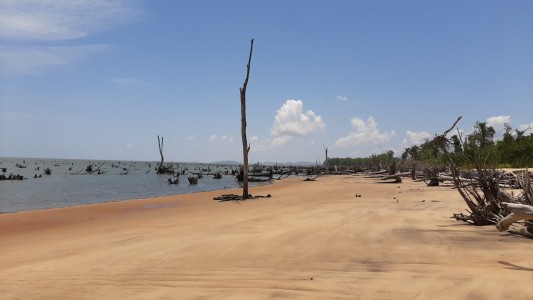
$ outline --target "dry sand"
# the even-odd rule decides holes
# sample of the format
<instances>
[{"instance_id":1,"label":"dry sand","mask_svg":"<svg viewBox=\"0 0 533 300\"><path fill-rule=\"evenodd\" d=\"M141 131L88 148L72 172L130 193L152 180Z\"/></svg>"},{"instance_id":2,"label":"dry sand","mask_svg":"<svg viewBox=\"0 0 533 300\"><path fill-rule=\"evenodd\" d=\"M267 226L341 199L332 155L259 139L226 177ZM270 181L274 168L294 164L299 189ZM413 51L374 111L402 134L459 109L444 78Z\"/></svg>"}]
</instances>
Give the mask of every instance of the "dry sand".
<instances>
[{"instance_id":1,"label":"dry sand","mask_svg":"<svg viewBox=\"0 0 533 300\"><path fill-rule=\"evenodd\" d=\"M300 179L290 179L268 186L251 188L253 194L272 194L273 198L234 202L219 202L211 200L224 192L213 192L0 215L0 299L7 299L358 299L533 299L533 262L526 256L533 247L533 241L507 233L499 233L493 226L483 227L470 226L449 218L455 212L462 212L466 208L457 192L445 187L427 188L423 183L377 184L372 180L354 176L320 177L316 182L305 182Z\"/></svg>"}]
</instances>

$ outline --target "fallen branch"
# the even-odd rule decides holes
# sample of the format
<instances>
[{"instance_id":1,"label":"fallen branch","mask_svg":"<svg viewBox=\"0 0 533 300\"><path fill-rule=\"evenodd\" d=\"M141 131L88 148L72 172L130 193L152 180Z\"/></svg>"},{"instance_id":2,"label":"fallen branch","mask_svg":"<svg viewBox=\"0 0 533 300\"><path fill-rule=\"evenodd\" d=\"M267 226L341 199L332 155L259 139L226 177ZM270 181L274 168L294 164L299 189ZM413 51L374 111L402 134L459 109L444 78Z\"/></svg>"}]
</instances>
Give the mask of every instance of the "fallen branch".
<instances>
[{"instance_id":1,"label":"fallen branch","mask_svg":"<svg viewBox=\"0 0 533 300\"><path fill-rule=\"evenodd\" d=\"M214 197L213 200L218 200L219 202L230 201L235 201L250 199L266 198L270 198L273 197L269 194L266 196L259 196L261 195L252 196L250 193L246 199L243 199L243 197L242 195L230 194L225 194L223 195L218 197Z\"/></svg>"},{"instance_id":2,"label":"fallen branch","mask_svg":"<svg viewBox=\"0 0 533 300\"><path fill-rule=\"evenodd\" d=\"M402 178L400 174L398 173L396 174L382 177L381 180L388 180L393 179L395 180L394 183L400 183L402 182Z\"/></svg>"}]
</instances>

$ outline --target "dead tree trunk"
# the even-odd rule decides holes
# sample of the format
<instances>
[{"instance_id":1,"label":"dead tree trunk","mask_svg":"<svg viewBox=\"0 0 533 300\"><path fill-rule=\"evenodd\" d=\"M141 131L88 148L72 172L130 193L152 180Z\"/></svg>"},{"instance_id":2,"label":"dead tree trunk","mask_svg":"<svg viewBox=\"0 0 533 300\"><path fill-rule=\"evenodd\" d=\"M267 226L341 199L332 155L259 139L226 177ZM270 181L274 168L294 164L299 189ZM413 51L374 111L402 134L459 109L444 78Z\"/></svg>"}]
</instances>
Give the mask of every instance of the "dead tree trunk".
<instances>
[{"instance_id":1,"label":"dead tree trunk","mask_svg":"<svg viewBox=\"0 0 533 300\"><path fill-rule=\"evenodd\" d=\"M323 147L325 152L325 157L324 166L326 170L326 172L329 171L328 156L328 147L327 149L324 145Z\"/></svg>"},{"instance_id":2,"label":"dead tree trunk","mask_svg":"<svg viewBox=\"0 0 533 300\"><path fill-rule=\"evenodd\" d=\"M163 150L163 138L162 136L160 140L159 134L157 137L158 141L158 145L161 158L161 160L158 167L157 172L157 174L161 174L164 173L164 169L163 165L164 161Z\"/></svg>"},{"instance_id":3,"label":"dead tree trunk","mask_svg":"<svg viewBox=\"0 0 533 300\"><path fill-rule=\"evenodd\" d=\"M250 147L247 141L246 128L247 125L246 120L246 91L249 78L250 67L252 55L254 38L251 42L249 58L247 66L247 71L245 80L242 88L240 88L241 110L241 128L243 151L243 200L247 199L249 198L248 187L248 156L250 149Z\"/></svg>"}]
</instances>

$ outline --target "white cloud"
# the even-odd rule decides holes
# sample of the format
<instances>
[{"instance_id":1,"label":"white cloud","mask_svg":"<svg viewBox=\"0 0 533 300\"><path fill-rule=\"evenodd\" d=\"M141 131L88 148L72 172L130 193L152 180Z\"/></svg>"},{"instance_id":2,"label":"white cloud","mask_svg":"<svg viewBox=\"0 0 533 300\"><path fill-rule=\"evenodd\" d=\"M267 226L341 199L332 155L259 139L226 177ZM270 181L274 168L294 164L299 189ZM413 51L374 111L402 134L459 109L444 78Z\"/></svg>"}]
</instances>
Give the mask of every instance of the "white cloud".
<instances>
[{"instance_id":1,"label":"white cloud","mask_svg":"<svg viewBox=\"0 0 533 300\"><path fill-rule=\"evenodd\" d=\"M402 145L406 147L410 147L409 146L422 144L425 140L431 137L431 136L428 132L424 131L420 132L415 132L408 130L407 129L405 136L405 137L402 141Z\"/></svg>"},{"instance_id":2,"label":"white cloud","mask_svg":"<svg viewBox=\"0 0 533 300\"><path fill-rule=\"evenodd\" d=\"M191 141L195 139L195 136L194 135L192 136L187 137L187 141Z\"/></svg>"},{"instance_id":3,"label":"white cloud","mask_svg":"<svg viewBox=\"0 0 533 300\"><path fill-rule=\"evenodd\" d=\"M126 144L126 148L133 148L136 147L132 144Z\"/></svg>"},{"instance_id":4,"label":"white cloud","mask_svg":"<svg viewBox=\"0 0 533 300\"><path fill-rule=\"evenodd\" d=\"M511 124L511 117L509 116L495 116L487 119L486 122L489 126L493 127L496 133L494 137L498 139L503 137L503 132L504 134L505 130L504 124L506 123Z\"/></svg>"},{"instance_id":5,"label":"white cloud","mask_svg":"<svg viewBox=\"0 0 533 300\"><path fill-rule=\"evenodd\" d=\"M229 142L233 142L235 138L224 135L220 136L220 137L214 134L212 134L209 139L211 142L215 142L216 141L228 143Z\"/></svg>"},{"instance_id":6,"label":"white cloud","mask_svg":"<svg viewBox=\"0 0 533 300\"><path fill-rule=\"evenodd\" d=\"M227 142L231 142L235 139L233 137L229 137L225 135L221 137L221 140Z\"/></svg>"},{"instance_id":7,"label":"white cloud","mask_svg":"<svg viewBox=\"0 0 533 300\"><path fill-rule=\"evenodd\" d=\"M0 39L15 40L51 41L75 39L79 39L128 21L140 13L130 0L81 0L77 1L71 0L5 0L0 2Z\"/></svg>"},{"instance_id":8,"label":"white cloud","mask_svg":"<svg viewBox=\"0 0 533 300\"><path fill-rule=\"evenodd\" d=\"M511 117L509 116L493 116L495 117L491 117L486 120L487 124L495 128L498 127L504 128L503 127L503 125L506 123L511 123Z\"/></svg>"},{"instance_id":9,"label":"white cloud","mask_svg":"<svg viewBox=\"0 0 533 300\"><path fill-rule=\"evenodd\" d=\"M290 136L305 136L318 129L323 129L326 125L320 116L317 116L311 109L303 113L303 102L300 100L287 100L277 111L274 121L274 126L271 130L271 133L276 136L281 136L285 135Z\"/></svg>"},{"instance_id":10,"label":"white cloud","mask_svg":"<svg viewBox=\"0 0 533 300\"><path fill-rule=\"evenodd\" d=\"M531 133L531 131L533 128L533 122L528 124L523 124L518 127L518 130L522 131L527 130L528 132L526 133Z\"/></svg>"},{"instance_id":11,"label":"white cloud","mask_svg":"<svg viewBox=\"0 0 533 300\"><path fill-rule=\"evenodd\" d=\"M293 138L293 137L288 135L284 135L282 136L276 137L272 139L271 146L273 147L277 147L285 144Z\"/></svg>"},{"instance_id":12,"label":"white cloud","mask_svg":"<svg viewBox=\"0 0 533 300\"><path fill-rule=\"evenodd\" d=\"M337 98L337 100L344 102L346 102L348 99L348 97L346 96L339 95L335 98Z\"/></svg>"},{"instance_id":13,"label":"white cloud","mask_svg":"<svg viewBox=\"0 0 533 300\"><path fill-rule=\"evenodd\" d=\"M268 148L280 146L286 143L296 136L306 136L319 129L323 129L326 125L322 120L321 116L316 115L312 110L303 111L303 100L287 100L277 111L274 121L274 125L271 129L271 133L274 137L270 142L270 146L266 147Z\"/></svg>"},{"instance_id":14,"label":"white cloud","mask_svg":"<svg viewBox=\"0 0 533 300\"><path fill-rule=\"evenodd\" d=\"M0 47L0 72L4 73L21 74L31 74L36 73L46 68L70 64L70 63L84 59L91 54L105 51L111 48L107 45L88 45L84 46L58 47Z\"/></svg>"},{"instance_id":15,"label":"white cloud","mask_svg":"<svg viewBox=\"0 0 533 300\"><path fill-rule=\"evenodd\" d=\"M271 138L261 139L259 137L255 136L249 139L252 151L263 151L284 145L291 140L296 137L306 136L317 130L322 129L326 126L321 117L317 115L311 110L303 112L303 101L299 100L287 100L277 111L274 120L274 124L270 131L271 135Z\"/></svg>"},{"instance_id":16,"label":"white cloud","mask_svg":"<svg viewBox=\"0 0 533 300\"><path fill-rule=\"evenodd\" d=\"M369 117L366 122L363 120L355 117L351 119L351 123L355 130L349 133L347 136L339 138L333 145L333 147L343 147L367 144L382 144L386 143L394 137L396 136L396 133L393 129L389 132L380 132L377 126L377 122L375 121L373 117Z\"/></svg>"}]
</instances>

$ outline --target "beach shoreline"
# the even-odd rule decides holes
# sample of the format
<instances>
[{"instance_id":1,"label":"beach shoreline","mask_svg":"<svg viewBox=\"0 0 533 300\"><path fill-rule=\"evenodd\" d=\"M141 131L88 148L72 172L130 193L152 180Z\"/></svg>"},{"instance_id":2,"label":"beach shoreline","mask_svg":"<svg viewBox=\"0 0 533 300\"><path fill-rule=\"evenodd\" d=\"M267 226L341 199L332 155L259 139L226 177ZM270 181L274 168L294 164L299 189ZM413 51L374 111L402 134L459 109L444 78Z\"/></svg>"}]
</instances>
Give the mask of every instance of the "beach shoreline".
<instances>
[{"instance_id":1,"label":"beach shoreline","mask_svg":"<svg viewBox=\"0 0 533 300\"><path fill-rule=\"evenodd\" d=\"M501 299L513 291L513 298L532 299L528 288L533 267L523 254L530 244L529 240L496 230L494 226L476 227L450 219L452 213L465 211L465 205L456 190L443 187L426 187L424 183L407 180L400 184L378 184L375 180L353 175L321 176L314 182L306 182L299 178L285 179L266 186L251 187L250 192L254 195L272 194L272 198L222 202L214 201L213 197L231 193L240 194L240 189L224 190L21 212L0 215L0 293L6 299L29 299L52 298L62 299L173 298L270 299L274 298L321 299Z\"/></svg>"}]
</instances>

